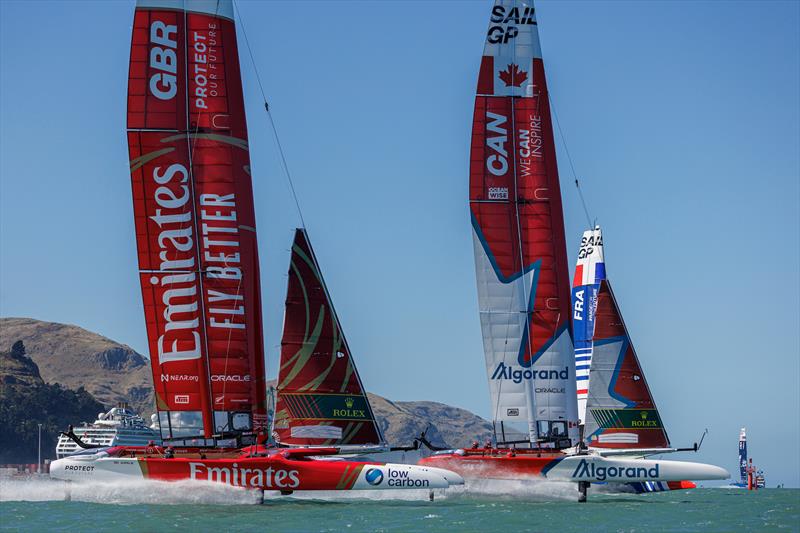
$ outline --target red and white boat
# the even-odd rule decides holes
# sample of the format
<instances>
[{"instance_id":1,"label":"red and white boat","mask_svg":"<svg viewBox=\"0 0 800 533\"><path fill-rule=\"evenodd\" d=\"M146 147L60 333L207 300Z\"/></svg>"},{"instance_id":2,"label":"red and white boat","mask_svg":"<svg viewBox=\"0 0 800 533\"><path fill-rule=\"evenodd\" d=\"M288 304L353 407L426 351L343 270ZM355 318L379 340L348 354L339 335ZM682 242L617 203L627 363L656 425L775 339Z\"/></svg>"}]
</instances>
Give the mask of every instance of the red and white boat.
<instances>
[{"instance_id":1,"label":"red and white boat","mask_svg":"<svg viewBox=\"0 0 800 533\"><path fill-rule=\"evenodd\" d=\"M341 460L325 461L317 458L340 453L337 448L280 449L253 445L239 449L182 448L144 447L115 447L91 450L54 461L50 468L50 475L57 479L85 482L114 482L145 479L168 481L191 480L213 482L250 489L278 491L285 495L297 491L428 489L447 488L452 485L463 484L463 480L458 474L434 467Z\"/></svg>"},{"instance_id":2,"label":"red and white boat","mask_svg":"<svg viewBox=\"0 0 800 533\"><path fill-rule=\"evenodd\" d=\"M584 235L571 302L561 197L547 87L533 3L514 0L496 0L491 10L475 100L470 159L470 203L481 324L497 445L480 448L440 451L418 463L452 469L466 476L512 478L531 476L578 482L583 500L589 483L666 483L664 487L689 479L726 479L729 473L715 466L684 462L645 459L651 455L680 450L670 445L603 269L601 231L593 229Z\"/></svg>"},{"instance_id":3,"label":"red and white boat","mask_svg":"<svg viewBox=\"0 0 800 533\"><path fill-rule=\"evenodd\" d=\"M127 125L139 269L162 446L95 448L52 462L51 477L75 482L146 478L165 480L201 479L267 491L443 488L464 482L459 475L433 467L346 460L321 460L341 452L335 445L381 440L365 414L363 389L347 354L332 306L327 317L321 313L308 338L297 339L297 354L282 361L277 434L285 444L317 444L303 449L264 448L268 433L266 388L256 231L247 133L232 0L138 0L134 18L129 74ZM315 365L324 363L311 342L321 341L320 331L335 342L323 358L331 376L339 380L336 391L296 382L311 367L299 361L313 356ZM321 410L331 416L313 423L297 421ZM315 303L326 295L320 278L312 298ZM297 296L290 283L289 299Z\"/></svg>"}]
</instances>

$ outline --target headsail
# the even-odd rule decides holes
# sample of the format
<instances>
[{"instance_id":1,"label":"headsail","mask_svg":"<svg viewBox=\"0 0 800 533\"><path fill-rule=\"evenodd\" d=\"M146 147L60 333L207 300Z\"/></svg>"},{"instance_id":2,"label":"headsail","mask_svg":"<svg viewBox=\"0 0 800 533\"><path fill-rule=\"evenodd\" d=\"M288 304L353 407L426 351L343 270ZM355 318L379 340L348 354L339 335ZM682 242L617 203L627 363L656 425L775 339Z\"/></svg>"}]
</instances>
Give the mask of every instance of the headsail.
<instances>
[{"instance_id":1,"label":"headsail","mask_svg":"<svg viewBox=\"0 0 800 533\"><path fill-rule=\"evenodd\" d=\"M510 0L497 0L492 9L479 76L472 130L470 175L470 202L481 322L494 421L527 423L531 441L549 438L553 428L577 441L577 422L573 351L570 330L570 296L561 199L548 97L533 4Z\"/></svg>"},{"instance_id":2,"label":"headsail","mask_svg":"<svg viewBox=\"0 0 800 533\"><path fill-rule=\"evenodd\" d=\"M266 423L263 346L256 234L245 115L231 0L139 0L135 11L129 74L127 126L140 276L159 420L164 438L209 437L219 433L253 431Z\"/></svg>"},{"instance_id":3,"label":"headsail","mask_svg":"<svg viewBox=\"0 0 800 533\"><path fill-rule=\"evenodd\" d=\"M305 230L297 228L292 249L278 382L273 435L280 444L337 446L344 445L383 445L383 440L361 381Z\"/></svg>"},{"instance_id":4,"label":"headsail","mask_svg":"<svg viewBox=\"0 0 800 533\"><path fill-rule=\"evenodd\" d=\"M670 444L609 282L605 278L602 248L603 242L600 227L584 233L576 271L575 283L583 283L573 290L573 314L576 336L576 358L585 357L585 346L590 347L590 379L578 381L579 385L588 381L585 408L585 440L591 447L606 448L669 448ZM582 359L579 366L586 366Z\"/></svg>"}]
</instances>

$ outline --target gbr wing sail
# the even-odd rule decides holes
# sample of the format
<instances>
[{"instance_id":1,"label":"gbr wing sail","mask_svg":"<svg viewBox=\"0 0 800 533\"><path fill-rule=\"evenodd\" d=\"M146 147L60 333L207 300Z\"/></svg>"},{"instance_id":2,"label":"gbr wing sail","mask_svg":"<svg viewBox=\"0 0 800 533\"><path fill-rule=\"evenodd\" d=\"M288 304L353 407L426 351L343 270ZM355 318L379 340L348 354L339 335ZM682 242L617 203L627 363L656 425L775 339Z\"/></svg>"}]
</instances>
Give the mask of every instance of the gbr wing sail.
<instances>
[{"instance_id":1,"label":"gbr wing sail","mask_svg":"<svg viewBox=\"0 0 800 533\"><path fill-rule=\"evenodd\" d=\"M547 89L534 7L529 1L497 0L492 8L479 75L472 130L470 172L470 201L481 324L494 421L527 423L530 441L540 440L556 432L578 441L573 351L570 329L570 293L561 199Z\"/></svg>"},{"instance_id":2,"label":"gbr wing sail","mask_svg":"<svg viewBox=\"0 0 800 533\"><path fill-rule=\"evenodd\" d=\"M208 437L221 433L254 431L265 427L266 417L264 366L256 230L243 96L231 0L139 0L135 10L129 73L127 127L140 278L160 426L164 439Z\"/></svg>"},{"instance_id":3,"label":"gbr wing sail","mask_svg":"<svg viewBox=\"0 0 800 533\"><path fill-rule=\"evenodd\" d=\"M585 441L593 448L670 448L670 443L609 282L606 278L603 256L603 239L601 231L598 227L583 234L575 276L576 286L573 290L573 318L575 322L575 354L578 371L578 399L585 401L584 428ZM588 377L585 371L589 361Z\"/></svg>"},{"instance_id":4,"label":"gbr wing sail","mask_svg":"<svg viewBox=\"0 0 800 533\"><path fill-rule=\"evenodd\" d=\"M276 400L273 435L280 444L304 446L349 446L360 445L383 446L384 442L374 416L312 248L305 229L297 229L292 248Z\"/></svg>"}]
</instances>

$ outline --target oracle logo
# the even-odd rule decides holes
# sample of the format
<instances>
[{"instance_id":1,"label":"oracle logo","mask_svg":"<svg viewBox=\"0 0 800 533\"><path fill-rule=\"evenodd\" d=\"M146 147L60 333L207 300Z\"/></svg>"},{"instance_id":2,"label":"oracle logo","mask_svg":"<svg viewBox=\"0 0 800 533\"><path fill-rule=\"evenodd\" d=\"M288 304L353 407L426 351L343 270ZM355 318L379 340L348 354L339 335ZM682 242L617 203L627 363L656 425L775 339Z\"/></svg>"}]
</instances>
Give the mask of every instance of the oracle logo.
<instances>
[{"instance_id":1,"label":"oracle logo","mask_svg":"<svg viewBox=\"0 0 800 533\"><path fill-rule=\"evenodd\" d=\"M172 99L177 94L177 41L175 37L177 33L177 25L168 25L160 21L155 21L151 24L150 33L150 41L153 45L150 50L149 57L149 67L157 71L150 77L149 84L150 93L162 100Z\"/></svg>"},{"instance_id":2,"label":"oracle logo","mask_svg":"<svg viewBox=\"0 0 800 533\"><path fill-rule=\"evenodd\" d=\"M218 382L218 381L229 382L251 382L251 375L229 375L215 374L211 376L211 381Z\"/></svg>"}]
</instances>

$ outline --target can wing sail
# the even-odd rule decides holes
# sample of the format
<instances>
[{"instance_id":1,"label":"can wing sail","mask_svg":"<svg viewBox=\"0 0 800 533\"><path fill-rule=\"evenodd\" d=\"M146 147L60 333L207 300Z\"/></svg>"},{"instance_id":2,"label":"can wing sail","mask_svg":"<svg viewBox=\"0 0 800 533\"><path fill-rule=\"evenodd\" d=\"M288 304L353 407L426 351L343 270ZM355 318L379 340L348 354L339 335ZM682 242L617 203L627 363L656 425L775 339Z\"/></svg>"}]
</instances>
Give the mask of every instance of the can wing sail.
<instances>
[{"instance_id":1,"label":"can wing sail","mask_svg":"<svg viewBox=\"0 0 800 533\"><path fill-rule=\"evenodd\" d=\"M265 426L266 410L258 262L253 200L244 106L231 1L139 0L135 11L129 74L127 126L140 277L159 420L164 438L208 437L222 433L251 431Z\"/></svg>"},{"instance_id":2,"label":"can wing sail","mask_svg":"<svg viewBox=\"0 0 800 533\"><path fill-rule=\"evenodd\" d=\"M494 420L527 423L531 439L547 437L549 423L557 420L561 435L569 429L570 436L577 440L573 349L569 328L570 295L561 200L548 98L534 8L525 2L498 0L492 9L479 76L472 130L470 173L470 203L481 323Z\"/></svg>"},{"instance_id":3,"label":"can wing sail","mask_svg":"<svg viewBox=\"0 0 800 533\"><path fill-rule=\"evenodd\" d=\"M305 230L297 229L292 248L278 381L273 435L278 442L285 445L323 445L328 446L351 445L383 445L383 440L361 382L341 327Z\"/></svg>"},{"instance_id":4,"label":"can wing sail","mask_svg":"<svg viewBox=\"0 0 800 533\"><path fill-rule=\"evenodd\" d=\"M632 343L626 328L609 282L601 280L597 300L593 354L591 364L591 379L588 392L585 428L586 440L590 446L602 448L670 448L670 443Z\"/></svg>"}]
</instances>

